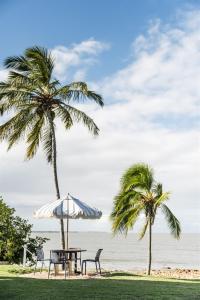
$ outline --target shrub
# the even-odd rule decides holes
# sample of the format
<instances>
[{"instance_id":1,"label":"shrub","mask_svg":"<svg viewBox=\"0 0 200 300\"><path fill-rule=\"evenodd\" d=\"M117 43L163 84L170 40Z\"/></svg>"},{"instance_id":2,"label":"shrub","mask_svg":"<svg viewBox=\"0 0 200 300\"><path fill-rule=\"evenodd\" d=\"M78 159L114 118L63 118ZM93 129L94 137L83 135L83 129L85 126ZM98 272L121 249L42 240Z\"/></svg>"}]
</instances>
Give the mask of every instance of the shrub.
<instances>
[{"instance_id":1,"label":"shrub","mask_svg":"<svg viewBox=\"0 0 200 300\"><path fill-rule=\"evenodd\" d=\"M4 202L2 198L0 198L0 261L7 261L11 263L18 263L22 262L23 254L23 246L27 245L28 248L34 255L36 251L36 248L43 245L48 239L36 236L35 238L31 238L31 233L32 225L28 223L28 221L18 216L15 216L15 209L10 207ZM31 262L32 258L30 253L27 253L27 257Z\"/></svg>"}]
</instances>

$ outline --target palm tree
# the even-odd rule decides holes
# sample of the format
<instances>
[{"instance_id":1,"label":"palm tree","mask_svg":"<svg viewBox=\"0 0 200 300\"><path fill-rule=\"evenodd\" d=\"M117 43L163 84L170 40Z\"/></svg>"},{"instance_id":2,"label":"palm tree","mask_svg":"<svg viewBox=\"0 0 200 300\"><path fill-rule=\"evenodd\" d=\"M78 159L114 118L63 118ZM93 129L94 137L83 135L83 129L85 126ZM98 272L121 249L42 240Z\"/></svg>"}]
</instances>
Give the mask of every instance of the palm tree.
<instances>
[{"instance_id":1,"label":"palm tree","mask_svg":"<svg viewBox=\"0 0 200 300\"><path fill-rule=\"evenodd\" d=\"M20 140L25 138L27 143L26 158L30 159L34 157L41 142L48 161L53 166L54 177L57 199L60 199L60 194L57 171L57 154L55 128L55 122L56 118L60 118L66 130L69 130L75 122L82 122L94 135L98 135L99 130L95 123L87 114L71 105L72 101L78 102L87 99L94 101L99 105L103 107L103 101L100 95L88 89L87 83L81 82L73 82L64 86L57 80L53 78L54 60L51 53L44 48L38 47L33 47L25 50L24 55L9 57L5 60L4 66L9 70L8 80L0 83L0 115L8 114L8 120L0 126L0 140L8 140L8 150ZM60 219L61 227L62 247L65 248L64 224L63 219Z\"/></svg>"},{"instance_id":2,"label":"palm tree","mask_svg":"<svg viewBox=\"0 0 200 300\"><path fill-rule=\"evenodd\" d=\"M125 172L121 179L121 189L117 196L115 197L113 210L111 214L112 228L115 235L118 232L123 232L127 235L128 230L132 229L140 214L144 212L145 218L145 222L140 234L140 239L142 239L146 232L147 228L149 228L149 251L148 274L149 276L151 272L152 250L152 226L155 220L157 209L160 208L164 214L165 217L172 235L178 239L181 232L180 223L168 207L164 202L169 199L169 192L163 192L162 184L155 182L153 171L147 164L135 164Z\"/></svg>"}]
</instances>

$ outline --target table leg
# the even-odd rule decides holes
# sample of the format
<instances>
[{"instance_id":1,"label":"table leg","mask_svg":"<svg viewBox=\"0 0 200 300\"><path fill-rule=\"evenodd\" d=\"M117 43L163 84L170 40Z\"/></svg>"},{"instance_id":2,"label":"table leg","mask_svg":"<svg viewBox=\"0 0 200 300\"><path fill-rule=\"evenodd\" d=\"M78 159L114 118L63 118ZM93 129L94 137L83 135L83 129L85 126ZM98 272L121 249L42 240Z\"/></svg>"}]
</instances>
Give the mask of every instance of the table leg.
<instances>
[{"instance_id":1,"label":"table leg","mask_svg":"<svg viewBox=\"0 0 200 300\"><path fill-rule=\"evenodd\" d=\"M75 259L74 268L74 272L77 273L77 252L75 252Z\"/></svg>"},{"instance_id":2,"label":"table leg","mask_svg":"<svg viewBox=\"0 0 200 300\"><path fill-rule=\"evenodd\" d=\"M72 275L72 262L73 261L69 260L69 275Z\"/></svg>"},{"instance_id":3,"label":"table leg","mask_svg":"<svg viewBox=\"0 0 200 300\"><path fill-rule=\"evenodd\" d=\"M59 275L59 267L61 266L57 264L54 266L55 270L55 275Z\"/></svg>"}]
</instances>

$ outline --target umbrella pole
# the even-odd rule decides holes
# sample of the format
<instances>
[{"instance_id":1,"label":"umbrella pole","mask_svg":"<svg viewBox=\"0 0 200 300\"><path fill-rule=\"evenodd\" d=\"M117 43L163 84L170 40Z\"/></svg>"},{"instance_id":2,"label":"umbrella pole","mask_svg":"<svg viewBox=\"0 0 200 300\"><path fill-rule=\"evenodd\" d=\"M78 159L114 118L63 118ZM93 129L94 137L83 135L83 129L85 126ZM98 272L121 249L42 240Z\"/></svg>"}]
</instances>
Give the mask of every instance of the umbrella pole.
<instances>
[{"instance_id":1,"label":"umbrella pole","mask_svg":"<svg viewBox=\"0 0 200 300\"><path fill-rule=\"evenodd\" d=\"M66 247L67 245L66 249L68 249L69 243L69 220L67 216L67 236Z\"/></svg>"},{"instance_id":2,"label":"umbrella pole","mask_svg":"<svg viewBox=\"0 0 200 300\"><path fill-rule=\"evenodd\" d=\"M69 199L67 196L67 239L66 244L68 250L69 244Z\"/></svg>"}]
</instances>

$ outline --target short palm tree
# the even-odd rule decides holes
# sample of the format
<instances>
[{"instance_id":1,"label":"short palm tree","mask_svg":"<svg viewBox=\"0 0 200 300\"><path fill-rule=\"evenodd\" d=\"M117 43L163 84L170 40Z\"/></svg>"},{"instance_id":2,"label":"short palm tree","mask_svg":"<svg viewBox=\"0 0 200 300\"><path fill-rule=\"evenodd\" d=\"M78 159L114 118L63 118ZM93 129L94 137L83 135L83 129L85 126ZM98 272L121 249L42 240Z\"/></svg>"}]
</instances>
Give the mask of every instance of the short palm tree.
<instances>
[{"instance_id":1,"label":"short palm tree","mask_svg":"<svg viewBox=\"0 0 200 300\"><path fill-rule=\"evenodd\" d=\"M69 130L75 122L82 122L94 135L98 135L99 129L91 118L82 111L71 105L71 101L77 101L88 99L96 102L98 105L103 106L103 101L100 95L88 89L87 83L81 82L73 82L64 86L57 80L53 78L54 60L51 53L44 48L38 47L25 49L24 55L9 57L5 60L5 66L9 71L8 79L4 82L0 82L0 110L1 116L8 112L8 120L0 126L0 140L8 140L8 150L21 139L26 139L27 147L26 154L26 158L30 159L34 157L41 142L46 155L47 161L53 165L54 176L57 198L60 199L60 193L57 172L57 153L56 144L55 125L56 118L60 118L66 130ZM62 247L65 248L64 225L63 219L61 219L61 225Z\"/></svg>"},{"instance_id":2,"label":"short palm tree","mask_svg":"<svg viewBox=\"0 0 200 300\"><path fill-rule=\"evenodd\" d=\"M147 164L135 164L125 172L121 179L121 189L114 201L114 207L111 216L113 232L115 233L119 232L123 232L127 234L128 230L132 229L140 214L144 212L145 218L145 222L140 235L140 239L142 239L146 232L147 228L149 228L149 251L148 274L149 276L151 272L152 250L152 226L154 223L157 211L160 207L165 216L172 235L178 239L180 236L181 231L180 227L180 223L165 203L169 198L169 192L163 192L162 188L162 184L155 182L153 171Z\"/></svg>"}]
</instances>

